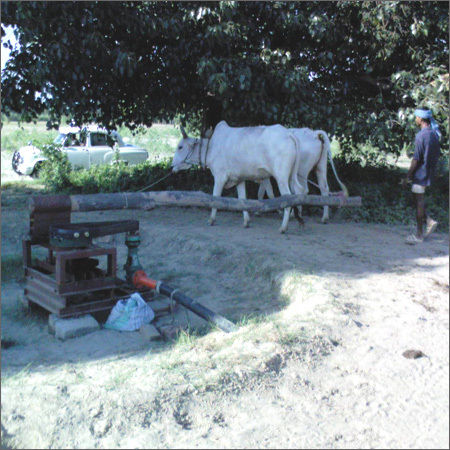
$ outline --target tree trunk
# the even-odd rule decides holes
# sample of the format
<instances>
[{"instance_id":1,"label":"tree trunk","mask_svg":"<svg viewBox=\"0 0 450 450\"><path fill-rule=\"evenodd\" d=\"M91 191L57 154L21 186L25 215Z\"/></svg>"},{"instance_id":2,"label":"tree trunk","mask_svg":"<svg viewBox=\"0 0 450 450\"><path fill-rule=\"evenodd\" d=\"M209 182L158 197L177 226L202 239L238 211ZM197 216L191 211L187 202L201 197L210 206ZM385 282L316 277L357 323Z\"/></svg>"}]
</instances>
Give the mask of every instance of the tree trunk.
<instances>
[{"instance_id":1,"label":"tree trunk","mask_svg":"<svg viewBox=\"0 0 450 450\"><path fill-rule=\"evenodd\" d=\"M216 208L220 210L258 212L269 212L297 205L330 206L345 206L350 207L361 206L361 197L351 197L331 196L327 197L316 195L285 195L273 199L259 200L247 200L228 197L218 197L197 191L155 191L139 193L137 192L102 194L78 195L66 196L62 195L46 196L35 196L30 198L29 206L31 213L57 210L67 208L74 212L81 211L115 210L122 209L136 209L149 210L159 206L170 206Z\"/></svg>"}]
</instances>

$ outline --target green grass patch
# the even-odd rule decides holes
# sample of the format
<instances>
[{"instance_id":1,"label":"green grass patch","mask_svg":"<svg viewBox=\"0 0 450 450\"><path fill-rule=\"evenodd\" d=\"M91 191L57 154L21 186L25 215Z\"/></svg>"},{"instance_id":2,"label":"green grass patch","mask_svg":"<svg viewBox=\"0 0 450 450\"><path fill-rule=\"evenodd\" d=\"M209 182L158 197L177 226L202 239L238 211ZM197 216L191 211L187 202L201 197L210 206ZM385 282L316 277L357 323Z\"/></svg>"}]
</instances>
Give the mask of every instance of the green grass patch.
<instances>
[{"instance_id":1,"label":"green grass patch","mask_svg":"<svg viewBox=\"0 0 450 450\"><path fill-rule=\"evenodd\" d=\"M131 132L128 128L122 127L118 130L123 138L128 138L130 143L145 148L149 153L149 160L156 160L172 157L177 144L181 138L181 134L178 128L172 125L156 124L149 128L145 127L138 128L135 132Z\"/></svg>"},{"instance_id":2,"label":"green grass patch","mask_svg":"<svg viewBox=\"0 0 450 450\"><path fill-rule=\"evenodd\" d=\"M272 321L274 320L272 315L251 313L251 314L242 315L236 325L237 325L238 328L250 326L255 326L263 323L267 323Z\"/></svg>"},{"instance_id":3,"label":"green grass patch","mask_svg":"<svg viewBox=\"0 0 450 450\"><path fill-rule=\"evenodd\" d=\"M46 127L45 122L29 123L23 123L19 125L19 122L11 121L3 124L1 136L1 151L12 154L15 151L21 147L29 144L30 142L34 145L42 145L50 143L55 139L58 133L56 130L47 130Z\"/></svg>"},{"instance_id":4,"label":"green grass patch","mask_svg":"<svg viewBox=\"0 0 450 450\"><path fill-rule=\"evenodd\" d=\"M45 186L41 180L37 179L24 179L20 180L13 180L2 183L1 187L3 191L8 191L8 193L17 194L32 194L38 191L45 189Z\"/></svg>"},{"instance_id":5,"label":"green grass patch","mask_svg":"<svg viewBox=\"0 0 450 450\"><path fill-rule=\"evenodd\" d=\"M200 337L199 333L194 329L189 328L185 330L181 330L177 337L175 341L174 346L184 350L188 350L193 348Z\"/></svg>"}]
</instances>

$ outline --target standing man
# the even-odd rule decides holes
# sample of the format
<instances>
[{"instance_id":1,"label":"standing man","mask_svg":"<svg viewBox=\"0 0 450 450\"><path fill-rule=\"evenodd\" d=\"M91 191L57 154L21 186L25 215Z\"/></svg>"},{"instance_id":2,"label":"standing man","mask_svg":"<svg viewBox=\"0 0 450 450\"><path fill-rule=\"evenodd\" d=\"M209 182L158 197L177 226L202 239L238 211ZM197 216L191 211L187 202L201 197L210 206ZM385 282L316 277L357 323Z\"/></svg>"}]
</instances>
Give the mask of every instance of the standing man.
<instances>
[{"instance_id":1,"label":"standing man","mask_svg":"<svg viewBox=\"0 0 450 450\"><path fill-rule=\"evenodd\" d=\"M423 239L428 237L436 228L438 223L426 215L424 195L426 187L430 186L433 178L437 162L440 155L440 135L437 123L433 119L431 111L425 108L420 108L415 111L415 123L420 129L415 138L415 150L407 176L403 181L403 185L412 180L412 190L416 206L416 211L417 229L416 234L412 234L406 238L406 243L413 245L423 242ZM424 226L427 226L424 233Z\"/></svg>"}]
</instances>

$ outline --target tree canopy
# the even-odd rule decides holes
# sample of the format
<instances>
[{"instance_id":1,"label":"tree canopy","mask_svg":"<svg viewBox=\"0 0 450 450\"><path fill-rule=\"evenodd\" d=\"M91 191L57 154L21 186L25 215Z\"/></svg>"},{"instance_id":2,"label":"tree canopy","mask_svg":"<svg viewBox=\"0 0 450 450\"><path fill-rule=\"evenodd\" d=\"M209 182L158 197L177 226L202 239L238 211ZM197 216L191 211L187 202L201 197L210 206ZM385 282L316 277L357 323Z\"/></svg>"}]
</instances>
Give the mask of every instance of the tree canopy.
<instances>
[{"instance_id":1,"label":"tree canopy","mask_svg":"<svg viewBox=\"0 0 450 450\"><path fill-rule=\"evenodd\" d=\"M3 1L2 6L2 26L13 25L20 45L14 50L2 74L3 112L20 112L24 120L30 121L45 110L50 114L49 126L57 127L63 116L71 117L78 124L94 121L110 128L125 125L131 128L177 117L197 127L213 125L223 119L233 126L280 123L286 126L320 128L337 137L344 144L370 143L381 150L397 153L412 137L414 108L423 105L432 108L448 146L448 97L449 93L448 46L448 3L436 1L406 2L367 1L307 2L19 2Z\"/></svg>"}]
</instances>

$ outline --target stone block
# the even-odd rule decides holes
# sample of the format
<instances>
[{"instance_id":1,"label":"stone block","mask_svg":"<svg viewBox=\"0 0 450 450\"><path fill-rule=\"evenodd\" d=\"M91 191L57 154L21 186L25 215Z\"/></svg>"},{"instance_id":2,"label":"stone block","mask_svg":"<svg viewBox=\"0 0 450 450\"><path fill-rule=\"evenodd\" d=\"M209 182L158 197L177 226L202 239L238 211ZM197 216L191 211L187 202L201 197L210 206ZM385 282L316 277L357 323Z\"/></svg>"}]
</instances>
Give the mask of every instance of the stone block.
<instances>
[{"instance_id":1,"label":"stone block","mask_svg":"<svg viewBox=\"0 0 450 450\"><path fill-rule=\"evenodd\" d=\"M64 340L85 335L95 331L99 329L99 325L92 315L86 315L76 318L63 319L53 314L49 315L49 332L53 328L55 336L59 339ZM57 317L50 317L51 316L55 316Z\"/></svg>"},{"instance_id":2,"label":"stone block","mask_svg":"<svg viewBox=\"0 0 450 450\"><path fill-rule=\"evenodd\" d=\"M145 340L151 341L154 340L162 338L159 332L154 325L150 324L143 324L139 330L139 332Z\"/></svg>"},{"instance_id":3,"label":"stone block","mask_svg":"<svg viewBox=\"0 0 450 450\"><path fill-rule=\"evenodd\" d=\"M169 340L175 340L178 336L182 329L180 326L172 325L166 325L168 326L164 326L160 327L160 332L164 339Z\"/></svg>"},{"instance_id":4,"label":"stone block","mask_svg":"<svg viewBox=\"0 0 450 450\"><path fill-rule=\"evenodd\" d=\"M162 312L168 311L170 306L170 302L169 298L164 300L154 300L148 303L148 304L156 314ZM176 309L178 305L175 301L174 304L174 309Z\"/></svg>"},{"instance_id":5,"label":"stone block","mask_svg":"<svg viewBox=\"0 0 450 450\"><path fill-rule=\"evenodd\" d=\"M50 334L55 335L55 325L56 321L61 320L62 320L57 314L51 313L48 318L48 330Z\"/></svg>"},{"instance_id":6,"label":"stone block","mask_svg":"<svg viewBox=\"0 0 450 450\"><path fill-rule=\"evenodd\" d=\"M30 303L28 299L26 298L25 294L23 294L19 296L19 301L22 307L26 309L28 309L30 307Z\"/></svg>"}]
</instances>

